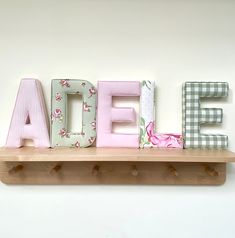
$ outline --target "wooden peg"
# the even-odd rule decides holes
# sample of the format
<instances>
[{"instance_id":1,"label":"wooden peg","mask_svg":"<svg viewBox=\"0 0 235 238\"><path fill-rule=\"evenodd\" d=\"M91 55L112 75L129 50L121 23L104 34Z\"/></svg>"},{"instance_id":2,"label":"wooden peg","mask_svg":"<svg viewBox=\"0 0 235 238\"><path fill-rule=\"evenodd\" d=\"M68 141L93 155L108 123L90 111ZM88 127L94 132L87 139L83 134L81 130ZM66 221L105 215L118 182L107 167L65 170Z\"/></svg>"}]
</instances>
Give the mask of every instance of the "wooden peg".
<instances>
[{"instance_id":1,"label":"wooden peg","mask_svg":"<svg viewBox=\"0 0 235 238\"><path fill-rule=\"evenodd\" d=\"M213 168L208 165L204 165L205 171L208 175L212 177L215 177L219 176L218 170L217 172L214 168Z\"/></svg>"},{"instance_id":2,"label":"wooden peg","mask_svg":"<svg viewBox=\"0 0 235 238\"><path fill-rule=\"evenodd\" d=\"M97 176L99 174L100 170L100 166L99 165L95 165L92 170L92 174L93 176Z\"/></svg>"},{"instance_id":3,"label":"wooden peg","mask_svg":"<svg viewBox=\"0 0 235 238\"><path fill-rule=\"evenodd\" d=\"M135 164L132 168L131 174L136 177L137 175L138 177L138 173L139 173L136 165Z\"/></svg>"},{"instance_id":4,"label":"wooden peg","mask_svg":"<svg viewBox=\"0 0 235 238\"><path fill-rule=\"evenodd\" d=\"M170 173L174 175L176 177L180 176L179 175L178 171L176 169L173 165L168 165L168 169Z\"/></svg>"},{"instance_id":5,"label":"wooden peg","mask_svg":"<svg viewBox=\"0 0 235 238\"><path fill-rule=\"evenodd\" d=\"M51 170L50 172L51 174L55 174L59 172L60 171L62 167L61 164L56 164Z\"/></svg>"},{"instance_id":6,"label":"wooden peg","mask_svg":"<svg viewBox=\"0 0 235 238\"><path fill-rule=\"evenodd\" d=\"M10 174L14 174L23 170L24 166L23 168L23 165L19 164L19 165L14 166L7 172Z\"/></svg>"}]
</instances>

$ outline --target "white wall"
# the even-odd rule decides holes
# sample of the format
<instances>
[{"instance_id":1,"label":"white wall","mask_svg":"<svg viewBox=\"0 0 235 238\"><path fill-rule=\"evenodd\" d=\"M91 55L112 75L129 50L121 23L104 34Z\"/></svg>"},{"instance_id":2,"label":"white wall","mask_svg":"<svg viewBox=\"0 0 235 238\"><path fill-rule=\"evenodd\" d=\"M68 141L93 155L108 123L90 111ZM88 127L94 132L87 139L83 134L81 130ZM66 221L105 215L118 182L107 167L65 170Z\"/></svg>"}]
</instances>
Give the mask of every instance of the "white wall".
<instances>
[{"instance_id":1,"label":"white wall","mask_svg":"<svg viewBox=\"0 0 235 238\"><path fill-rule=\"evenodd\" d=\"M167 132L181 132L181 84L186 81L228 81L232 90L229 99L208 104L223 107L225 118L223 126L209 130L228 134L230 139L230 149L235 151L235 135L234 131L235 105L233 94L235 90L235 0L229 0L66 0L30 0L0 0L0 128L0 145L4 145L18 87L21 77L37 77L42 82L48 107L50 107L50 81L54 78L82 78L95 83L99 80L155 80L158 86L157 111L157 119L158 131ZM0 238L7 238L76 237L119 238L193 237L217 238L222 237L231 238L235 236L234 216L235 210L235 167L228 164L228 177L225 185L216 187L184 186L12 186L0 185Z\"/></svg>"}]
</instances>

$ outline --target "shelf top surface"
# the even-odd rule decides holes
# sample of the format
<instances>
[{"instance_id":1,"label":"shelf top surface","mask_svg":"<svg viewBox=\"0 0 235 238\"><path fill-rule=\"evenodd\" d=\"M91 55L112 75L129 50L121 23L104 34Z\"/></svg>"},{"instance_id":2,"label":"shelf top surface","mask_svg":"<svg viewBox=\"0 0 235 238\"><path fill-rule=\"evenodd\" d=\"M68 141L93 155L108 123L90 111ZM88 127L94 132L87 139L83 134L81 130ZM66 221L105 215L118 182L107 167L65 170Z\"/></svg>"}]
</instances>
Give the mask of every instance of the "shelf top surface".
<instances>
[{"instance_id":1,"label":"shelf top surface","mask_svg":"<svg viewBox=\"0 0 235 238\"><path fill-rule=\"evenodd\" d=\"M77 149L73 148L62 148L46 149L42 149L31 147L25 147L21 148L15 149L7 148L0 148L0 161L11 162L31 162L36 161L40 162L53 161L116 161L145 162L214 162L218 163L231 162L235 162L235 153L228 150L210 150L188 149L165 149L149 148L143 149L121 148L99 148L93 147Z\"/></svg>"}]
</instances>

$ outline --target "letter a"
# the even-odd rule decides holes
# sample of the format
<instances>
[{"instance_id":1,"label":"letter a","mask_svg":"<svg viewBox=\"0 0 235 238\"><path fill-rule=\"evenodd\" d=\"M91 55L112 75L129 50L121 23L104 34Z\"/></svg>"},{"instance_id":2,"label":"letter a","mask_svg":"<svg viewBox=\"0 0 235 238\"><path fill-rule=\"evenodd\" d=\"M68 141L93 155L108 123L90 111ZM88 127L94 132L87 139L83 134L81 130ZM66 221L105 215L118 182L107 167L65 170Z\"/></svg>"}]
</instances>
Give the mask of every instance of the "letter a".
<instances>
[{"instance_id":1,"label":"letter a","mask_svg":"<svg viewBox=\"0 0 235 238\"><path fill-rule=\"evenodd\" d=\"M19 89L14 109L10 126L6 143L6 147L19 147L23 146L23 139L33 139L35 147L50 147L49 132L49 124L46 109L45 103L41 86L40 81L35 79L22 79Z\"/></svg>"}]
</instances>

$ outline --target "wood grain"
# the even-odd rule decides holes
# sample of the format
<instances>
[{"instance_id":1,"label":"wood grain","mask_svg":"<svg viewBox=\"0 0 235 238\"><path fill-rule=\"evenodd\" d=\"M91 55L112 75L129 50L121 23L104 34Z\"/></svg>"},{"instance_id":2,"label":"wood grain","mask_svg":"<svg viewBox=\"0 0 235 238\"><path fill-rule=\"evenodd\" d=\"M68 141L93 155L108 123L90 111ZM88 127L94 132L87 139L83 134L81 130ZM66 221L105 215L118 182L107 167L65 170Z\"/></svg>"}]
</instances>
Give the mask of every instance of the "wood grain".
<instances>
[{"instance_id":1,"label":"wood grain","mask_svg":"<svg viewBox=\"0 0 235 238\"><path fill-rule=\"evenodd\" d=\"M47 149L38 149L31 147L25 147L18 149L14 149L0 148L0 177L1 181L7 184L146 184L150 184L205 185L215 185L224 184L226 177L226 162L235 162L235 154L227 150L194 150L189 149L185 150L177 149L153 149L97 148L93 147L80 149L65 148Z\"/></svg>"},{"instance_id":2,"label":"wood grain","mask_svg":"<svg viewBox=\"0 0 235 238\"><path fill-rule=\"evenodd\" d=\"M184 150L180 149L158 149L154 148L144 149L137 149L115 148L100 148L92 147L79 149L69 148L41 149L30 147L25 147L17 149L0 148L0 161L13 162L17 162L36 161L40 162L49 161L110 161L149 162L205 162L218 163L235 162L235 153L227 150L209 150L187 149Z\"/></svg>"},{"instance_id":3,"label":"wood grain","mask_svg":"<svg viewBox=\"0 0 235 238\"><path fill-rule=\"evenodd\" d=\"M59 162L60 169L59 169L52 173L51 171L58 167L57 162L0 162L0 173L2 182L8 184L32 184L36 185L45 184L108 184L157 185L220 185L224 183L226 178L226 163L196 163L174 162L170 163L160 162L154 162ZM23 169L10 173L11 169L23 164Z\"/></svg>"}]
</instances>

